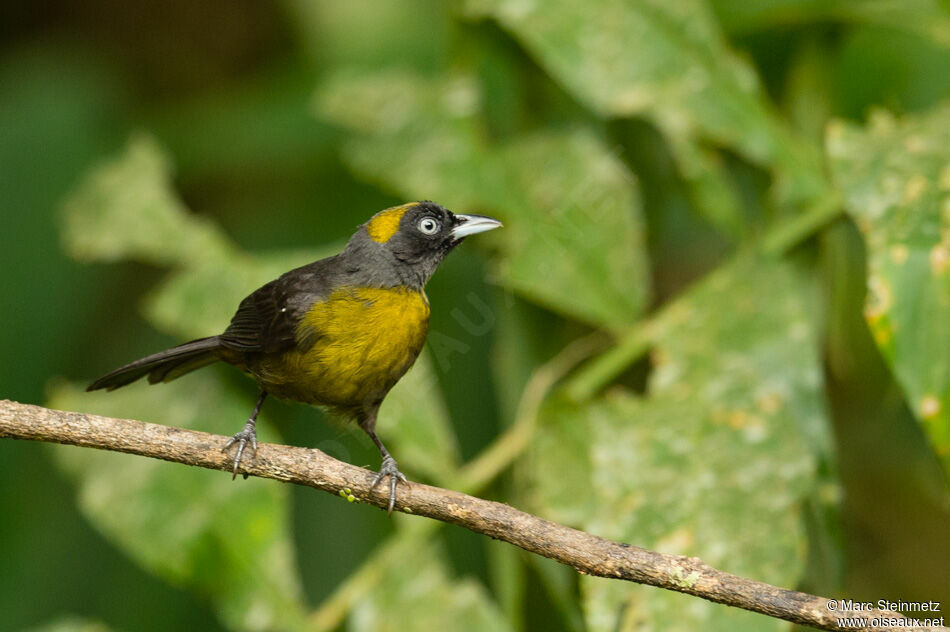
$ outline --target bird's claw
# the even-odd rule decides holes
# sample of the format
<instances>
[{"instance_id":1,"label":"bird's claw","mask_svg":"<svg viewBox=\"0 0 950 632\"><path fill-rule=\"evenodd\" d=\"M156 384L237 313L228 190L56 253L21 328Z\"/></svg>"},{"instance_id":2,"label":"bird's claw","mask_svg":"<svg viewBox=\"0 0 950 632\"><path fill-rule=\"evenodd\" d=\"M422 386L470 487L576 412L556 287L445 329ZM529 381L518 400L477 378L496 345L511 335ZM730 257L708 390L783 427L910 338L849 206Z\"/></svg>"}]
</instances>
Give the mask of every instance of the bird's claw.
<instances>
[{"instance_id":1,"label":"bird's claw","mask_svg":"<svg viewBox=\"0 0 950 632\"><path fill-rule=\"evenodd\" d=\"M390 487L389 502L387 511L390 515L394 509L397 481L408 482L406 477L399 471L396 461L389 455L383 457L380 469L373 481L372 488L375 488L387 475L390 479Z\"/></svg>"},{"instance_id":2,"label":"bird's claw","mask_svg":"<svg viewBox=\"0 0 950 632\"><path fill-rule=\"evenodd\" d=\"M228 452L231 447L236 444L238 446L234 461L232 480L236 478L241 460L246 446L249 442L253 452L253 456L256 457L257 449L256 428L254 422L249 421L242 430L231 437L222 449L222 452Z\"/></svg>"}]
</instances>

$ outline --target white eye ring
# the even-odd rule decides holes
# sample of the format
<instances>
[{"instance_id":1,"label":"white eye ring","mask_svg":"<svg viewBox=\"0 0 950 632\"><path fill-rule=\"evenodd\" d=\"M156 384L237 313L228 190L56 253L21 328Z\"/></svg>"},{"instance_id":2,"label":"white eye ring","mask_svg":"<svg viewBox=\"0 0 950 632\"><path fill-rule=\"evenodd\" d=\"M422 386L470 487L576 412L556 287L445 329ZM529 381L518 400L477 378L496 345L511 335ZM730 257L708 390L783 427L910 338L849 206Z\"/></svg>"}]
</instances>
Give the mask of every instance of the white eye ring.
<instances>
[{"instance_id":1,"label":"white eye ring","mask_svg":"<svg viewBox=\"0 0 950 632\"><path fill-rule=\"evenodd\" d=\"M438 233L441 228L440 222L434 218L430 217L423 217L418 224L418 230L424 234L431 235Z\"/></svg>"}]
</instances>

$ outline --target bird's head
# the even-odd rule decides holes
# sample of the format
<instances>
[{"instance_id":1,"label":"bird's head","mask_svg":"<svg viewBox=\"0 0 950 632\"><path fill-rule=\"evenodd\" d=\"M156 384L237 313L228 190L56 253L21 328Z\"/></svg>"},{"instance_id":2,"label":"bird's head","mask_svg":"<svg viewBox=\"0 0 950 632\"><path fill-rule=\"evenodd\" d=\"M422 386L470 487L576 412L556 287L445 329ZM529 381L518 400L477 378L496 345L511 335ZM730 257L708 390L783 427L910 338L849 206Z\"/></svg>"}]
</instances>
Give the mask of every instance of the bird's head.
<instances>
[{"instance_id":1,"label":"bird's head","mask_svg":"<svg viewBox=\"0 0 950 632\"><path fill-rule=\"evenodd\" d=\"M374 261L374 265L384 267L388 264L404 284L422 287L447 254L466 237L503 226L500 222L492 218L478 215L455 214L430 200L406 204L381 211L359 228L347 247L347 251L358 252L361 258ZM376 270L381 276L385 270Z\"/></svg>"}]
</instances>

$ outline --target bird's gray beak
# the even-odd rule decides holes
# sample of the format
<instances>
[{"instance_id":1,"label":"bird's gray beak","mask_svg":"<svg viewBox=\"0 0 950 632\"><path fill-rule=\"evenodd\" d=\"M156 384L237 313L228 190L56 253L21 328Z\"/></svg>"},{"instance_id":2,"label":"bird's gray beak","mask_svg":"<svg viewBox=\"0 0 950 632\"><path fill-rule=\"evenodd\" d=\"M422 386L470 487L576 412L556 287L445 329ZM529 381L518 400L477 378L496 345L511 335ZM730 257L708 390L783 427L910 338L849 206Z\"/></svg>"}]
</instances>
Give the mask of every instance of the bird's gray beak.
<instances>
[{"instance_id":1,"label":"bird's gray beak","mask_svg":"<svg viewBox=\"0 0 950 632\"><path fill-rule=\"evenodd\" d=\"M457 223L451 231L452 236L455 240L459 240L465 237L495 229L504 225L501 222L493 218L485 216L475 215L456 214L455 217Z\"/></svg>"}]
</instances>

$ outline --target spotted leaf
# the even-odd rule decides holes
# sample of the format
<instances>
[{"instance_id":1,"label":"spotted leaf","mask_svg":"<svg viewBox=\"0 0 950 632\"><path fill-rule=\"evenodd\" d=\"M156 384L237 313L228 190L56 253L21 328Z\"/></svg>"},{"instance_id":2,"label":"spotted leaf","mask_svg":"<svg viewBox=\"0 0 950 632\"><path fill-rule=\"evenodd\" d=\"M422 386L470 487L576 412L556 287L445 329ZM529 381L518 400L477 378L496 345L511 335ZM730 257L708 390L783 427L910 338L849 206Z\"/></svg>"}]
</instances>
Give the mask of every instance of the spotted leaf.
<instances>
[{"instance_id":1,"label":"spotted leaf","mask_svg":"<svg viewBox=\"0 0 950 632\"><path fill-rule=\"evenodd\" d=\"M844 194L846 206L863 234L868 248L868 272L865 316L877 345L890 365L947 472L950 476L950 295L950 106L944 106L926 115L899 120L880 110L864 128L839 122L829 129L827 145L834 177Z\"/></svg>"}]
</instances>

